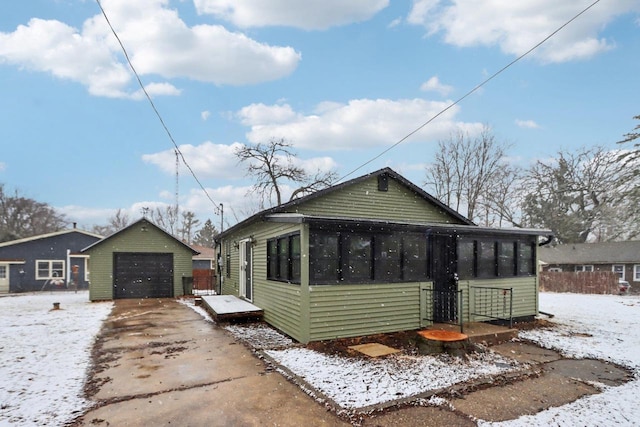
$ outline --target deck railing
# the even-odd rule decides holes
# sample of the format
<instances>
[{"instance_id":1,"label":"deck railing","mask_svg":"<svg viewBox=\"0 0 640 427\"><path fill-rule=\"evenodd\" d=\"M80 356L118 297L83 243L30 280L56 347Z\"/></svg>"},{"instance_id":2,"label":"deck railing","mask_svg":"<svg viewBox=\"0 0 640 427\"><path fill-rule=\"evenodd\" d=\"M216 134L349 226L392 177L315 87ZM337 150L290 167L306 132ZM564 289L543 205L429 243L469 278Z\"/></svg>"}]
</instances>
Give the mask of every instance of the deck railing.
<instances>
[{"instance_id":1,"label":"deck railing","mask_svg":"<svg viewBox=\"0 0 640 427\"><path fill-rule=\"evenodd\" d=\"M470 299L472 303L471 315L489 320L508 321L510 329L513 324L513 288L485 287L477 287L471 286L470 289L472 295Z\"/></svg>"}]
</instances>

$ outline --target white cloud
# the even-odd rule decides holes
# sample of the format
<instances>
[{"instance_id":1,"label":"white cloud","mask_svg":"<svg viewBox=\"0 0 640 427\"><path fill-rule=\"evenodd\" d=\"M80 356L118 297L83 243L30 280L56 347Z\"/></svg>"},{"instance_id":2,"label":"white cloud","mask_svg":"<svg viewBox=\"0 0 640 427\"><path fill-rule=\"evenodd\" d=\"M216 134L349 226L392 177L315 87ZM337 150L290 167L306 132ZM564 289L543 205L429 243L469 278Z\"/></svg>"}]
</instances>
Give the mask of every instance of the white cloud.
<instances>
[{"instance_id":1,"label":"white cloud","mask_svg":"<svg viewBox=\"0 0 640 427\"><path fill-rule=\"evenodd\" d=\"M421 85L420 90L423 91L429 91L436 92L446 97L453 89L453 87L449 85L446 85L440 82L438 76L433 76Z\"/></svg>"},{"instance_id":2,"label":"white cloud","mask_svg":"<svg viewBox=\"0 0 640 427\"><path fill-rule=\"evenodd\" d=\"M211 112L207 110L201 112L201 117L203 121L207 121L210 116L211 116Z\"/></svg>"},{"instance_id":3,"label":"white cloud","mask_svg":"<svg viewBox=\"0 0 640 427\"><path fill-rule=\"evenodd\" d=\"M512 55L520 55L541 41L587 6L589 2L559 2L555 0L534 0L506 2L499 0L488 0L479 2L474 0L458 0L453 2L438 0L415 0L412 9L407 19L409 23L425 26L429 35L442 34L445 42L457 46L465 47L480 46L499 46L503 52ZM625 0L612 2L601 2L563 29L534 52L534 56L545 62L560 62L588 58L614 47L614 42L599 36L608 23L620 15L630 12L640 10L640 6L637 1Z\"/></svg>"},{"instance_id":4,"label":"white cloud","mask_svg":"<svg viewBox=\"0 0 640 427\"><path fill-rule=\"evenodd\" d=\"M539 124L532 120L524 120L516 119L515 121L516 125L522 128L535 129L536 129L540 128Z\"/></svg>"},{"instance_id":5,"label":"white cloud","mask_svg":"<svg viewBox=\"0 0 640 427\"><path fill-rule=\"evenodd\" d=\"M2 172L6 170L6 164L4 162L0 162L0 172Z\"/></svg>"},{"instance_id":6,"label":"white cloud","mask_svg":"<svg viewBox=\"0 0 640 427\"><path fill-rule=\"evenodd\" d=\"M267 106L262 104L251 105L239 111L236 115L244 125L252 127L247 136L248 140L255 143L268 141L273 138L284 138L296 147L321 151L326 150L343 150L387 146L393 144L448 106L450 102L439 102L420 99L389 100L383 99L359 99L351 101L347 104L327 103L320 103L313 114L307 114L296 112L288 105ZM450 109L433 122L412 136L411 140L433 140L447 136L455 128L461 126L474 129L483 125L474 123L463 124L453 121L459 110L457 106Z\"/></svg>"},{"instance_id":7,"label":"white cloud","mask_svg":"<svg viewBox=\"0 0 640 427\"><path fill-rule=\"evenodd\" d=\"M228 21L241 28L273 26L285 26L299 28L307 30L322 30L330 27L365 21L369 19L381 10L388 6L390 0L351 0L346 2L342 0L309 0L305 1L291 0L268 1L260 0L194 0L197 11L202 14L211 14L221 19Z\"/></svg>"},{"instance_id":8,"label":"white cloud","mask_svg":"<svg viewBox=\"0 0 640 427\"><path fill-rule=\"evenodd\" d=\"M257 83L281 78L293 72L302 58L292 47L271 46L251 39L244 34L231 32L218 25L197 25L190 27L179 17L177 11L168 7L168 0L103 0L102 4L127 50L136 70L142 75L158 75L168 79L178 77L218 84L240 85ZM51 74L59 78L78 82L86 86L92 95L123 98L139 98L140 94L131 89L133 84L132 74L124 60L120 47L107 25L103 16L99 14L85 21L81 31L57 20L32 19L25 25L19 25L13 33L0 33L0 62ZM180 91L168 83L150 83L147 90L157 95L177 95Z\"/></svg>"},{"instance_id":9,"label":"white cloud","mask_svg":"<svg viewBox=\"0 0 640 427\"><path fill-rule=\"evenodd\" d=\"M234 154L235 150L243 146L239 143L234 143L230 145L219 144L215 144L211 142L206 142L196 146L189 144L179 146L181 152L189 165L198 178L228 178L238 175L237 159ZM175 174L175 151L171 149L156 153L143 155L142 160L146 163L152 164L157 166L166 173ZM180 158L180 174L185 175L191 174L185 168Z\"/></svg>"}]
</instances>

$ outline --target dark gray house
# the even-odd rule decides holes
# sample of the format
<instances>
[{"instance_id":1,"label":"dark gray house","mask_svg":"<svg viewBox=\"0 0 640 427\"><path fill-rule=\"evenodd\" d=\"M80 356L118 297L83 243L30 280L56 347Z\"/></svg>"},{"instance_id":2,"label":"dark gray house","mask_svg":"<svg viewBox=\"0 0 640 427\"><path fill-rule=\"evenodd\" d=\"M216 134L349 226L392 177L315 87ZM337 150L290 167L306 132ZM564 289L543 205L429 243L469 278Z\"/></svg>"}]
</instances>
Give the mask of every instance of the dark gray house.
<instances>
[{"instance_id":1,"label":"dark gray house","mask_svg":"<svg viewBox=\"0 0 640 427\"><path fill-rule=\"evenodd\" d=\"M83 248L100 240L102 236L75 228L61 231L0 243L0 293L12 292L35 291L54 289L65 289L72 285L80 289L88 287L89 278L88 257L79 253Z\"/></svg>"},{"instance_id":2,"label":"dark gray house","mask_svg":"<svg viewBox=\"0 0 640 427\"><path fill-rule=\"evenodd\" d=\"M391 169L386 168L261 212L237 224L217 236L222 266L221 294L234 295L251 302L263 310L265 321L301 342L417 329L439 322L465 322L519 318L533 318L538 312L537 250L540 236L549 241L550 230L480 228Z\"/></svg>"},{"instance_id":3,"label":"dark gray house","mask_svg":"<svg viewBox=\"0 0 640 427\"><path fill-rule=\"evenodd\" d=\"M624 241L622 242L613 242L570 244L543 247L539 250L539 257L543 271L585 272L592 271L611 271L617 274L621 280L627 280L634 289L640 286L640 241Z\"/></svg>"}]
</instances>

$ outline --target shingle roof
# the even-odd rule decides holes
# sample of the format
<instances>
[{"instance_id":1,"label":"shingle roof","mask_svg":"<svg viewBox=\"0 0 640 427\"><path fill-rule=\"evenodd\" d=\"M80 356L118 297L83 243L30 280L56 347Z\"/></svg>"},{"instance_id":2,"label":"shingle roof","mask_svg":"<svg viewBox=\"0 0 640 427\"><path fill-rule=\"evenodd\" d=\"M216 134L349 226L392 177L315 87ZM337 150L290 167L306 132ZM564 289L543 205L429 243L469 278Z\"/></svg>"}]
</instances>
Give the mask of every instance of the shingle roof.
<instances>
[{"instance_id":1,"label":"shingle roof","mask_svg":"<svg viewBox=\"0 0 640 427\"><path fill-rule=\"evenodd\" d=\"M626 241L622 242L614 242L571 244L560 245L553 247L541 247L539 250L539 257L541 261L550 264L596 264L600 263L604 264L611 263L640 263L640 241Z\"/></svg>"}]
</instances>

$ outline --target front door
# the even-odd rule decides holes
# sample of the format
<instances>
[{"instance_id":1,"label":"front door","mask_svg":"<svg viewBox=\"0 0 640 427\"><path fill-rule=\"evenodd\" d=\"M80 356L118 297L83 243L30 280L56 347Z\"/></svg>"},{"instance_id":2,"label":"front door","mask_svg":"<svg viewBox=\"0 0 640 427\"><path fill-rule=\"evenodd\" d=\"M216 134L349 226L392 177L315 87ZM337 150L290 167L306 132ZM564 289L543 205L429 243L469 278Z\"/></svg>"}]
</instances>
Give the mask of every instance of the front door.
<instances>
[{"instance_id":1,"label":"front door","mask_svg":"<svg viewBox=\"0 0 640 427\"><path fill-rule=\"evenodd\" d=\"M252 301L252 250L251 241L247 239L239 242L239 258L240 272L239 276L240 280L239 289L240 296L245 298L250 301Z\"/></svg>"},{"instance_id":2,"label":"front door","mask_svg":"<svg viewBox=\"0 0 640 427\"><path fill-rule=\"evenodd\" d=\"M0 293L8 293L9 291L9 264L4 263L0 263Z\"/></svg>"},{"instance_id":3,"label":"front door","mask_svg":"<svg viewBox=\"0 0 640 427\"><path fill-rule=\"evenodd\" d=\"M432 244L432 276L434 285L433 300L433 320L438 323L443 322L452 322L457 321L458 305L458 284L456 270L456 239L455 235L433 235L431 240Z\"/></svg>"}]
</instances>

